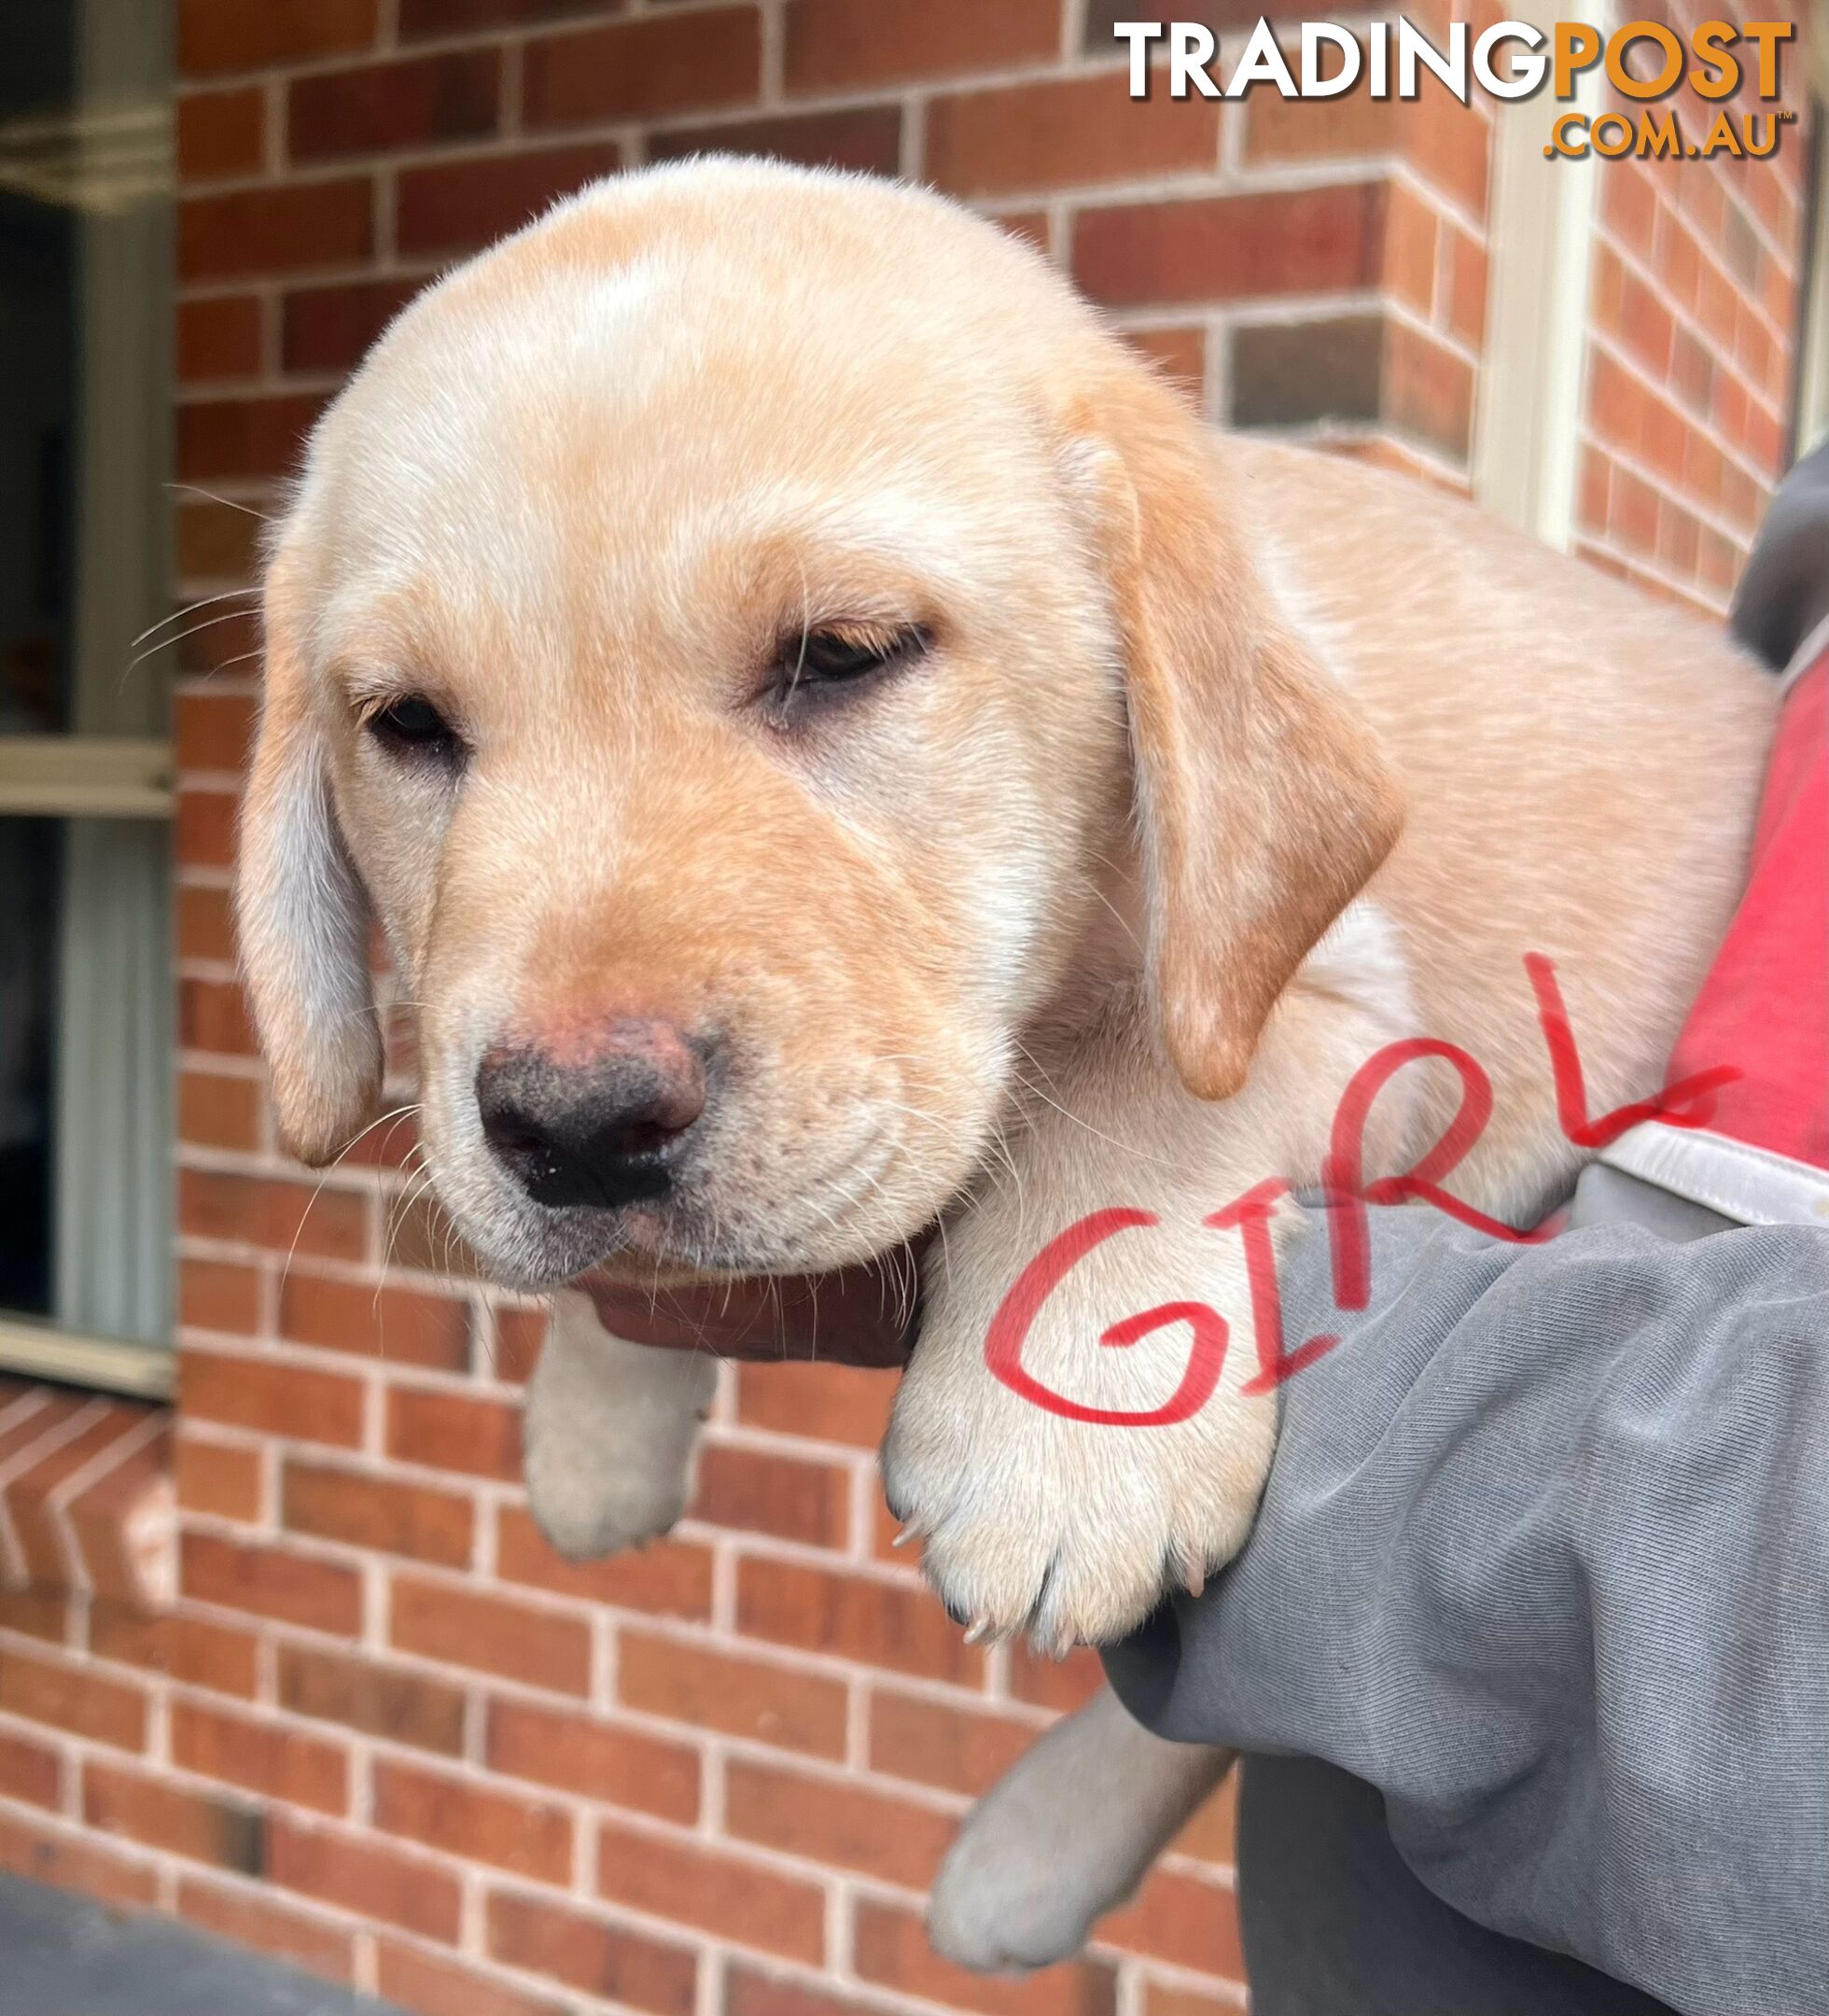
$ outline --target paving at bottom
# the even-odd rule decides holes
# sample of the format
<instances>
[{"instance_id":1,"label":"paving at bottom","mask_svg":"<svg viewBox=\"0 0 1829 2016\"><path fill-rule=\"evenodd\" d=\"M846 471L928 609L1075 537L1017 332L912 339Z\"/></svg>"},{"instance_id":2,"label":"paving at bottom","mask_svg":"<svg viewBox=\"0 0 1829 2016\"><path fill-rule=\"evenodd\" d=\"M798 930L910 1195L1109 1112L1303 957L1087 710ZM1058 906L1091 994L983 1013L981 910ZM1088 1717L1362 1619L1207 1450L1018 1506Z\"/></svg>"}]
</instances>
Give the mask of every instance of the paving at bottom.
<instances>
[{"instance_id":1,"label":"paving at bottom","mask_svg":"<svg viewBox=\"0 0 1829 2016\"><path fill-rule=\"evenodd\" d=\"M397 2016L389 2006L329 1986L295 1968L234 1948L164 1920L127 1914L28 1882L0 1874L0 2016Z\"/></svg>"}]
</instances>

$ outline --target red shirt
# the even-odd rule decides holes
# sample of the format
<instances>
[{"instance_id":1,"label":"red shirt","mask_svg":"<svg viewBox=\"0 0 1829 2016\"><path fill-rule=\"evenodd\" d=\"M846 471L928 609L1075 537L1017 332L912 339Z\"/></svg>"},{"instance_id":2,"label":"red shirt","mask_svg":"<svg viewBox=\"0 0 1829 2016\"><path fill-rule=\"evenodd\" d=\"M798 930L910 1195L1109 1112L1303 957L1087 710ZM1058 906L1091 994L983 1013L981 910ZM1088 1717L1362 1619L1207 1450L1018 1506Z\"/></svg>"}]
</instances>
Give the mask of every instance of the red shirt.
<instances>
[{"instance_id":1,"label":"red shirt","mask_svg":"<svg viewBox=\"0 0 1829 2016\"><path fill-rule=\"evenodd\" d=\"M1721 1091L1708 1128L1683 1128L1656 1120L1636 1127L1603 1153L1602 1160L1744 1223L1829 1222L1829 643L1819 630L1794 662L1766 778L1746 891L1672 1056L1669 1082L1715 1066L1733 1065L1743 1074Z\"/></svg>"}]
</instances>

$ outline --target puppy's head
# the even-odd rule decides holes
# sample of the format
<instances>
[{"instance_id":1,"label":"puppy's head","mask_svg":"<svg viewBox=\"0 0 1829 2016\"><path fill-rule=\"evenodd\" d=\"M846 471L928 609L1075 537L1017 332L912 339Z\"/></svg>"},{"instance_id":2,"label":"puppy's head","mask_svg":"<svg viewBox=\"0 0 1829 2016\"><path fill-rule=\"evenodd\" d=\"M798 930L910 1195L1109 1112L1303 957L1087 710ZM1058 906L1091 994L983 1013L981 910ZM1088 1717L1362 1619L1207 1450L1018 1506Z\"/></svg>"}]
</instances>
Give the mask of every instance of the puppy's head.
<instances>
[{"instance_id":1,"label":"puppy's head","mask_svg":"<svg viewBox=\"0 0 1829 2016\"><path fill-rule=\"evenodd\" d=\"M1026 1030L1089 976L1107 903L1142 887L1151 992L1168 1057L1201 1097L1236 1088L1276 993L1395 836L1394 805L1364 732L1265 605L1222 498L1208 441L1038 259L964 214L911 189L712 161L600 185L434 289L402 317L320 426L267 577L268 691L244 825L239 905L244 961L286 1138L308 1160L332 1157L370 1114L382 1055L368 976L370 922L380 920L417 1027L425 1150L440 1194L465 1235L503 1279L550 1284L613 1255L742 1273L824 1267L876 1253L920 1228L973 1180L1021 1077Z\"/></svg>"}]
</instances>

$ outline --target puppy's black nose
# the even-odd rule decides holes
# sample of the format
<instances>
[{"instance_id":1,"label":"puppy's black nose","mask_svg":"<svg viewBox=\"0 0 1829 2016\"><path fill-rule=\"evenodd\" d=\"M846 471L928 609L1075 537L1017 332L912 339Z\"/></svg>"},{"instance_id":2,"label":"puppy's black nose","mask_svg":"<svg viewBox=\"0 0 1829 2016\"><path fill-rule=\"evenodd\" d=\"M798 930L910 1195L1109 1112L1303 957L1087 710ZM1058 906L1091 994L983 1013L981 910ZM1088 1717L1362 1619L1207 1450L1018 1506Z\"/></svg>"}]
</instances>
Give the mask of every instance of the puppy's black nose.
<instances>
[{"instance_id":1,"label":"puppy's black nose","mask_svg":"<svg viewBox=\"0 0 1829 2016\"><path fill-rule=\"evenodd\" d=\"M495 1155L538 1204L607 1209L666 1197L691 1130L706 1103L706 1047L669 1022L630 1018L616 1022L562 1055L536 1045L490 1051L477 1071L476 1095L483 1132Z\"/></svg>"}]
</instances>

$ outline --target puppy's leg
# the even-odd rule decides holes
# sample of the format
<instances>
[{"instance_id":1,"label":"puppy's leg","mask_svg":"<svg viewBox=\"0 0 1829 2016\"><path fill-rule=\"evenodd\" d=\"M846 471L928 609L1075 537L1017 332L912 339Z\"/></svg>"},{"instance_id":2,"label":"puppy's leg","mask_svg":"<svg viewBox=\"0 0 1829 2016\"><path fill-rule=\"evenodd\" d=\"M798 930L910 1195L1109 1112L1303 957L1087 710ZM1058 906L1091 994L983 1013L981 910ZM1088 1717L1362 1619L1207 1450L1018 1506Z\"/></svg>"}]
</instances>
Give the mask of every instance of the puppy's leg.
<instances>
[{"instance_id":1,"label":"puppy's leg","mask_svg":"<svg viewBox=\"0 0 1829 2016\"><path fill-rule=\"evenodd\" d=\"M1282 1202L1266 1224L1266 1183L1313 1181L1328 1148L1332 1113L1357 1066L1409 1023L1401 967L1378 965L1379 936L1362 929L1370 949L1326 940L1274 1015L1245 1088L1223 1103L1194 1100L1159 1060L1145 1015L1108 1015L1051 1079L1050 1097L1026 1115L1006 1179L985 1186L930 1253L920 1338L897 1396L882 1459L887 1501L924 1540L923 1569L954 1613L998 1635L1026 1631L1046 1651L1113 1640L1141 1621L1171 1584L1198 1585L1244 1542L1270 1462L1276 1433L1276 1333L1254 1326L1266 1296L1264 1239L1281 1240L1300 1215ZM1387 1169L1410 1126L1411 1088L1400 1085L1375 1106L1364 1148L1367 1173ZM1243 1221L1223 1215L1247 1198Z\"/></svg>"},{"instance_id":2,"label":"puppy's leg","mask_svg":"<svg viewBox=\"0 0 1829 2016\"><path fill-rule=\"evenodd\" d=\"M1051 1729L970 1813L937 1877L927 1912L929 1939L942 1956L982 1972L1033 1968L1069 1957L1082 1950L1096 1921L1128 1898L1157 1855L1220 1781L1234 1757L1231 1751L1163 1741L1135 1723L1108 1687L1081 1711Z\"/></svg>"},{"instance_id":3,"label":"puppy's leg","mask_svg":"<svg viewBox=\"0 0 1829 2016\"><path fill-rule=\"evenodd\" d=\"M660 1535L677 1523L692 1493L697 1430L709 1405L717 1379L717 1360L706 1352L653 1349L626 1342L603 1329L587 1296L570 1291L555 1295L548 1337L529 1388L524 1421L525 1471L531 1508L544 1533L560 1552L574 1560L604 1555Z\"/></svg>"}]
</instances>

